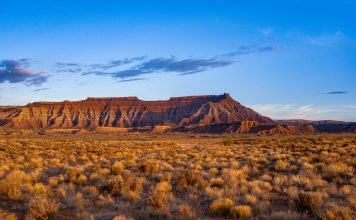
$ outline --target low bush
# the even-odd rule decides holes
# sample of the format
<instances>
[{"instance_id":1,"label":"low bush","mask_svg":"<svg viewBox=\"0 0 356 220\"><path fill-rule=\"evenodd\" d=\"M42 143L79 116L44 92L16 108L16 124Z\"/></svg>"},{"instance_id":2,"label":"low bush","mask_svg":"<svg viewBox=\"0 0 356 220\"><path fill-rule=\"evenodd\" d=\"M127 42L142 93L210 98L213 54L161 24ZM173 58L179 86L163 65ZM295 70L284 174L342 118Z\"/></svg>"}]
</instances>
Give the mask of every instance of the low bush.
<instances>
[{"instance_id":1,"label":"low bush","mask_svg":"<svg viewBox=\"0 0 356 220\"><path fill-rule=\"evenodd\" d=\"M173 195L171 192L172 187L171 186L168 182L159 182L161 183L157 183L153 188L152 186L149 193L148 204L150 205L157 208L163 208L164 206L168 206L168 202L173 199Z\"/></svg>"},{"instance_id":2,"label":"low bush","mask_svg":"<svg viewBox=\"0 0 356 220\"><path fill-rule=\"evenodd\" d=\"M41 197L36 197L30 200L29 205L28 211L26 215L26 220L35 220L39 219L39 220L43 219L43 220L47 219L56 215L59 209L60 205L59 201L55 199L49 199L45 197L39 196Z\"/></svg>"},{"instance_id":3,"label":"low bush","mask_svg":"<svg viewBox=\"0 0 356 220\"><path fill-rule=\"evenodd\" d=\"M186 204L181 204L177 206L177 218L187 220L195 219L196 218L196 214L193 208L190 206Z\"/></svg>"},{"instance_id":4,"label":"low bush","mask_svg":"<svg viewBox=\"0 0 356 220\"><path fill-rule=\"evenodd\" d=\"M300 192L298 195L298 196L294 201L297 211L301 213L305 212L310 215L318 216L320 213L321 208L323 204L323 198L321 194L317 192Z\"/></svg>"},{"instance_id":5,"label":"low bush","mask_svg":"<svg viewBox=\"0 0 356 220\"><path fill-rule=\"evenodd\" d=\"M211 214L218 216L230 216L231 214L231 208L232 208L234 204L232 200L225 198L227 199L220 199L214 200L211 204L209 208Z\"/></svg>"},{"instance_id":6,"label":"low bush","mask_svg":"<svg viewBox=\"0 0 356 220\"><path fill-rule=\"evenodd\" d=\"M251 210L250 206L244 205L238 205L234 207L233 207L231 211L232 212L232 216L239 219L245 219L250 217L251 215Z\"/></svg>"},{"instance_id":7,"label":"low bush","mask_svg":"<svg viewBox=\"0 0 356 220\"><path fill-rule=\"evenodd\" d=\"M353 216L352 212L349 208L345 207L341 207L334 204L332 204L326 211L323 217L323 220L352 220L354 216Z\"/></svg>"}]
</instances>

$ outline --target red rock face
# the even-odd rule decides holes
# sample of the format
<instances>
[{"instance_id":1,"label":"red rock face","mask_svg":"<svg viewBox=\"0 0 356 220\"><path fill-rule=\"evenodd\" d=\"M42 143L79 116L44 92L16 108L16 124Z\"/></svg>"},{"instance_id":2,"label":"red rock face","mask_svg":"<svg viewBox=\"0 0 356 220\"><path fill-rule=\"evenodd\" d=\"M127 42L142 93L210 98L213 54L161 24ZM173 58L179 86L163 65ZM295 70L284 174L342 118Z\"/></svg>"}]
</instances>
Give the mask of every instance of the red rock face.
<instances>
[{"instance_id":1,"label":"red rock face","mask_svg":"<svg viewBox=\"0 0 356 220\"><path fill-rule=\"evenodd\" d=\"M177 97L162 101L144 101L140 100L135 97L113 98L89 98L85 100L72 102L67 101L61 102L40 102L18 107L0 107L0 126L4 126L12 128L86 128L109 127L121 127L125 128L164 125L175 127L192 126L201 126L223 124L231 124L238 123L242 121L253 121L261 123L275 123L270 118L263 116L233 100L229 94L214 96L199 96Z\"/></svg>"}]
</instances>

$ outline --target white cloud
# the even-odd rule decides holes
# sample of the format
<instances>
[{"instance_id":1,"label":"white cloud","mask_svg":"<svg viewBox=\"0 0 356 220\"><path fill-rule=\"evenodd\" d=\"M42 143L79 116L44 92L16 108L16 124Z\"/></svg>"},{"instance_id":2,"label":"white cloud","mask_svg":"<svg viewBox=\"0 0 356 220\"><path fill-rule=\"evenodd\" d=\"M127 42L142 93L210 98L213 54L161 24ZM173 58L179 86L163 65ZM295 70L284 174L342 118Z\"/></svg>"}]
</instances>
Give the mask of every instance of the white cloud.
<instances>
[{"instance_id":1,"label":"white cloud","mask_svg":"<svg viewBox=\"0 0 356 220\"><path fill-rule=\"evenodd\" d=\"M260 104L258 105L252 105L251 108L258 112L262 114L270 117L274 119L298 119L321 120L335 120L356 121L356 106L340 106L342 107L328 106L305 105L285 104Z\"/></svg>"},{"instance_id":2,"label":"white cloud","mask_svg":"<svg viewBox=\"0 0 356 220\"><path fill-rule=\"evenodd\" d=\"M304 38L307 44L308 43L316 46L325 47L332 47L339 44L348 43L355 44L356 42L355 40L346 35L342 32L341 31L337 31L337 32L330 34L324 34L319 36L313 37L309 36L305 36Z\"/></svg>"}]
</instances>

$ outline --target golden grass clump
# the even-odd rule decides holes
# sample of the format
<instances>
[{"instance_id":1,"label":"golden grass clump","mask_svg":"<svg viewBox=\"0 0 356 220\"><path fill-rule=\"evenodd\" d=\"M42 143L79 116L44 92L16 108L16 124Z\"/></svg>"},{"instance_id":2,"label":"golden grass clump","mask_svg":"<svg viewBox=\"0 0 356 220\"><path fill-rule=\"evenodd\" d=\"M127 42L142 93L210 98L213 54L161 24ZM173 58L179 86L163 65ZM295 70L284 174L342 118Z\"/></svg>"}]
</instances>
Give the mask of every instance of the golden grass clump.
<instances>
[{"instance_id":1,"label":"golden grass clump","mask_svg":"<svg viewBox=\"0 0 356 220\"><path fill-rule=\"evenodd\" d=\"M245 219L250 217L251 215L251 210L250 206L246 205L238 205L234 207L233 207L231 211L232 212L232 216L239 219Z\"/></svg>"},{"instance_id":2,"label":"golden grass clump","mask_svg":"<svg viewBox=\"0 0 356 220\"><path fill-rule=\"evenodd\" d=\"M181 204L177 206L177 214L179 217L177 218L189 220L191 219L195 219L196 218L196 214L193 208L190 206L186 204Z\"/></svg>"},{"instance_id":3,"label":"golden grass clump","mask_svg":"<svg viewBox=\"0 0 356 220\"><path fill-rule=\"evenodd\" d=\"M320 211L324 201L323 200L321 193L315 192L300 192L298 195L298 196L294 201L297 211L302 213L304 212L310 215L313 215L318 216L320 213Z\"/></svg>"},{"instance_id":4,"label":"golden grass clump","mask_svg":"<svg viewBox=\"0 0 356 220\"><path fill-rule=\"evenodd\" d=\"M168 202L173 199L173 194L171 193L172 187L169 182L164 181L164 182L157 183L155 186L151 187L149 194L148 203L150 205L157 208L163 208L164 206L168 206Z\"/></svg>"},{"instance_id":5,"label":"golden grass clump","mask_svg":"<svg viewBox=\"0 0 356 220\"><path fill-rule=\"evenodd\" d=\"M337 205L333 204L332 203L326 211L323 217L324 220L336 220L340 219L345 220L352 220L354 216L353 216L352 212L349 208L345 207L341 207Z\"/></svg>"},{"instance_id":6,"label":"golden grass clump","mask_svg":"<svg viewBox=\"0 0 356 220\"><path fill-rule=\"evenodd\" d=\"M257 200L256 196L250 194L246 194L244 197L244 201L248 204L254 204L258 201Z\"/></svg>"},{"instance_id":7,"label":"golden grass clump","mask_svg":"<svg viewBox=\"0 0 356 220\"><path fill-rule=\"evenodd\" d=\"M231 208L233 207L234 203L231 199L226 198L224 199L220 199L214 200L211 204L209 208L211 214L218 216L224 216L226 217L231 215Z\"/></svg>"},{"instance_id":8,"label":"golden grass clump","mask_svg":"<svg viewBox=\"0 0 356 220\"><path fill-rule=\"evenodd\" d=\"M203 180L200 173L196 171L189 169L185 169L178 174L175 181L177 185L177 187L182 188L194 187L195 188L202 189L206 185L206 181Z\"/></svg>"},{"instance_id":9,"label":"golden grass clump","mask_svg":"<svg viewBox=\"0 0 356 220\"><path fill-rule=\"evenodd\" d=\"M15 170L15 171L10 172L4 179L0 180L0 193L4 195L10 199L19 201L25 199L22 191L25 186L29 184L31 184L32 179L29 175L24 172L19 170Z\"/></svg>"},{"instance_id":10,"label":"golden grass clump","mask_svg":"<svg viewBox=\"0 0 356 220\"><path fill-rule=\"evenodd\" d=\"M41 197L36 197L30 200L29 203L29 207L28 211L26 215L26 220L45 219L47 219L56 215L59 209L60 205L60 204L57 200L53 199L49 199L45 197L39 196Z\"/></svg>"}]
</instances>

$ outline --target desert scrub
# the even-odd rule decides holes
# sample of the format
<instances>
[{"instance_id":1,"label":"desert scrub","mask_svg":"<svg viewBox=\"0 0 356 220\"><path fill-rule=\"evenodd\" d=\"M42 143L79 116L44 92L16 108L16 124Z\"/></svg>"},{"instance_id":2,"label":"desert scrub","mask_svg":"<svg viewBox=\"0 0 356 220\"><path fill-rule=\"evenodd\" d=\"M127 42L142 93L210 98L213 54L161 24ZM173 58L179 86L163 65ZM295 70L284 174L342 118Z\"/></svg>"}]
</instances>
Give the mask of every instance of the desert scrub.
<instances>
[{"instance_id":1,"label":"desert scrub","mask_svg":"<svg viewBox=\"0 0 356 220\"><path fill-rule=\"evenodd\" d=\"M226 199L220 199L214 200L211 204L209 208L210 213L213 215L226 217L231 215L231 208L232 208L234 204L232 200L230 199L224 198Z\"/></svg>"},{"instance_id":2,"label":"desert scrub","mask_svg":"<svg viewBox=\"0 0 356 220\"><path fill-rule=\"evenodd\" d=\"M18 219L16 215L14 213L10 213L2 210L0 208L0 219L5 220L16 220Z\"/></svg>"},{"instance_id":3,"label":"desert scrub","mask_svg":"<svg viewBox=\"0 0 356 220\"><path fill-rule=\"evenodd\" d=\"M286 170L289 165L289 163L285 161L281 160L277 160L279 161L276 161L275 165L275 169L279 171L281 171Z\"/></svg>"},{"instance_id":4,"label":"desert scrub","mask_svg":"<svg viewBox=\"0 0 356 220\"><path fill-rule=\"evenodd\" d=\"M177 206L177 213L178 219L182 219L187 220L196 219L196 214L193 208L190 206L186 204L181 204Z\"/></svg>"},{"instance_id":5,"label":"desert scrub","mask_svg":"<svg viewBox=\"0 0 356 220\"><path fill-rule=\"evenodd\" d=\"M164 206L168 206L169 200L170 202L173 198L173 194L171 193L172 187L169 182L164 181L164 182L157 183L155 186L151 187L149 194L148 203L150 205L157 208L163 208Z\"/></svg>"},{"instance_id":6,"label":"desert scrub","mask_svg":"<svg viewBox=\"0 0 356 220\"><path fill-rule=\"evenodd\" d=\"M208 183L204 180L199 172L190 169L186 169L186 170L181 171L177 176L175 180L177 187L182 188L192 187L200 189L203 189L207 184Z\"/></svg>"},{"instance_id":7,"label":"desert scrub","mask_svg":"<svg viewBox=\"0 0 356 220\"><path fill-rule=\"evenodd\" d=\"M323 220L336 220L340 219L345 220L351 220L353 219L353 215L351 210L349 208L345 207L341 207L337 205L331 203L323 216Z\"/></svg>"},{"instance_id":8,"label":"desert scrub","mask_svg":"<svg viewBox=\"0 0 356 220\"><path fill-rule=\"evenodd\" d=\"M245 219L250 217L251 215L251 210L250 206L246 205L238 205L234 207L233 207L231 211L232 216L239 219Z\"/></svg>"},{"instance_id":9,"label":"desert scrub","mask_svg":"<svg viewBox=\"0 0 356 220\"><path fill-rule=\"evenodd\" d=\"M31 176L22 171L16 170L11 172L10 172L5 178L0 181L0 193L4 195L8 198L12 200L20 201L25 199L22 191L25 186L31 184L32 180Z\"/></svg>"},{"instance_id":10,"label":"desert scrub","mask_svg":"<svg viewBox=\"0 0 356 220\"><path fill-rule=\"evenodd\" d=\"M223 145L220 135L178 139L173 136L125 136L125 140L119 136L103 136L99 135L83 138L62 136L53 138L44 136L35 137L31 139L0 139L0 193L1 201L7 204L9 209L5 213L15 213L21 216L53 216L45 212L54 208L41 209L37 206L50 207L51 200L59 203L55 217L86 219L99 219L103 216L109 220L121 213L139 219L157 218L200 219L217 218L278 219L308 219L312 218L329 219L347 219L356 215L356 203L355 194L356 179L354 172L356 161L356 135L344 135L288 136L234 137L234 144L227 147ZM29 208L31 200L31 213Z\"/></svg>"},{"instance_id":11,"label":"desert scrub","mask_svg":"<svg viewBox=\"0 0 356 220\"><path fill-rule=\"evenodd\" d=\"M137 168L138 172L152 176L159 170L158 166L153 162L146 162L139 164Z\"/></svg>"},{"instance_id":12,"label":"desert scrub","mask_svg":"<svg viewBox=\"0 0 356 220\"><path fill-rule=\"evenodd\" d=\"M331 164L327 165L323 170L323 177L328 180L331 181L336 181L343 182L343 180L347 180L353 177L353 173L354 171L353 167L349 166L348 166L344 163L338 162L340 163Z\"/></svg>"},{"instance_id":13,"label":"desert scrub","mask_svg":"<svg viewBox=\"0 0 356 220\"><path fill-rule=\"evenodd\" d=\"M29 207L28 211L26 215L26 220L45 219L47 219L56 215L59 209L60 205L60 204L57 199L48 198L41 196L33 198L29 202Z\"/></svg>"},{"instance_id":14,"label":"desert scrub","mask_svg":"<svg viewBox=\"0 0 356 220\"><path fill-rule=\"evenodd\" d=\"M243 201L247 204L254 204L258 201L257 200L256 196L255 196L251 194L246 194L244 197Z\"/></svg>"},{"instance_id":15,"label":"desert scrub","mask_svg":"<svg viewBox=\"0 0 356 220\"><path fill-rule=\"evenodd\" d=\"M310 215L318 216L320 214L321 208L323 204L323 198L321 194L317 192L300 192L297 197L294 201L297 211L301 213L305 212Z\"/></svg>"}]
</instances>

